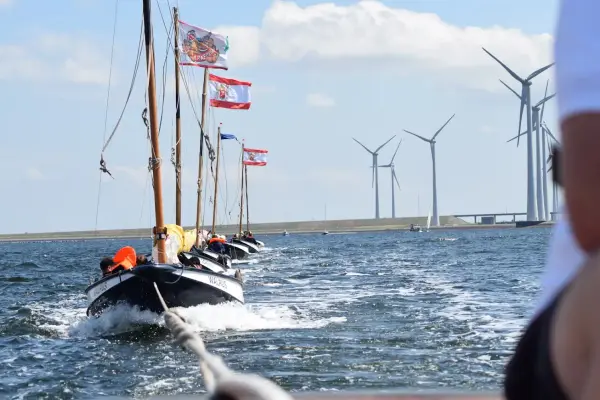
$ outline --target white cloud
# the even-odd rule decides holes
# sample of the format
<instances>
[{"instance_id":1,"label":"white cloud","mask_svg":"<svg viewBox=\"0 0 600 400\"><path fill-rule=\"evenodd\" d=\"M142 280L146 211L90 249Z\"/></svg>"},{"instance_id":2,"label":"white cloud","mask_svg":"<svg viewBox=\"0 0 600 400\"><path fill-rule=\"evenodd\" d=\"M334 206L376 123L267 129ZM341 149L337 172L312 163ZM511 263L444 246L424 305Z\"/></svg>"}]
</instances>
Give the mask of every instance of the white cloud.
<instances>
[{"instance_id":1,"label":"white cloud","mask_svg":"<svg viewBox=\"0 0 600 400\"><path fill-rule=\"evenodd\" d=\"M28 167L25 172L26 172L26 175L29 180L40 180L44 179L44 175L40 172L40 170L34 167Z\"/></svg>"},{"instance_id":2,"label":"white cloud","mask_svg":"<svg viewBox=\"0 0 600 400\"><path fill-rule=\"evenodd\" d=\"M306 96L306 101L309 106L316 107L331 107L335 106L335 100L329 96L325 94L321 93L311 93Z\"/></svg>"},{"instance_id":3,"label":"white cloud","mask_svg":"<svg viewBox=\"0 0 600 400\"><path fill-rule=\"evenodd\" d=\"M231 45L228 54L228 63L230 68L235 68L253 64L259 61L260 55L260 28L252 26L219 26L213 30L227 36Z\"/></svg>"},{"instance_id":4,"label":"white cloud","mask_svg":"<svg viewBox=\"0 0 600 400\"><path fill-rule=\"evenodd\" d=\"M100 52L93 50L99 48L89 40L64 34L56 34L50 33L38 37L30 43L18 44L0 45L0 80L7 80L14 79L63 81L81 84L106 84L108 80L108 61Z\"/></svg>"},{"instance_id":5,"label":"white cloud","mask_svg":"<svg viewBox=\"0 0 600 400\"><path fill-rule=\"evenodd\" d=\"M0 0L0 7L3 6L8 6L12 4L13 2L13 0Z\"/></svg>"},{"instance_id":6,"label":"white cloud","mask_svg":"<svg viewBox=\"0 0 600 400\"><path fill-rule=\"evenodd\" d=\"M527 75L536 69L550 62L552 38L551 34L528 35L519 30L497 26L485 27L459 27L443 21L438 15L431 13L421 13L387 6L376 0L364 0L349 6L336 5L331 2L302 7L292 1L276 0L264 14L259 34L252 27L222 27L222 32L230 35L232 60L237 57L245 65L268 58L284 62L324 62L343 63L345 68L390 65L395 73L436 72L438 77L442 75L468 86L493 90L501 90L496 79L505 73L499 65L481 50L484 46L520 74Z\"/></svg>"}]
</instances>

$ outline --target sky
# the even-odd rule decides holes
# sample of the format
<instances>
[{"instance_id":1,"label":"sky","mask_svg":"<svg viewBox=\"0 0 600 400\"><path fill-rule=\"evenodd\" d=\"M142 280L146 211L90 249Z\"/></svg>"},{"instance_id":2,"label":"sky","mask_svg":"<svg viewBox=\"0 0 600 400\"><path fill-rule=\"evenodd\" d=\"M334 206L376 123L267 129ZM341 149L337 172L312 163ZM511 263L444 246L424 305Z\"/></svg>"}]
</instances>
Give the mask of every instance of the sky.
<instances>
[{"instance_id":1,"label":"sky","mask_svg":"<svg viewBox=\"0 0 600 400\"><path fill-rule=\"evenodd\" d=\"M178 6L181 20L229 36L229 69L214 74L252 82L250 110L207 109L207 125L213 144L217 125L245 140L246 146L269 150L267 167L248 167L250 222L264 222L374 218L375 194L372 184L372 158L352 137L372 150L395 136L380 152L379 165L388 164L398 143L402 139L395 161L401 191L396 186L396 215L403 216L427 215L432 205L432 162L428 144L403 132L403 128L429 138L453 113L457 115L438 136L436 147L439 215L526 211L526 145L505 142L518 133L519 100L497 81L501 79L519 92L521 85L480 49L484 46L522 77L550 62L558 1L477 0L345 1L223 0L152 0L156 60L156 82L162 121L160 137L165 223L175 223L174 169L169 159L174 141L174 61L168 38L171 6ZM154 223L154 204L148 173L149 145L140 115L145 106L145 51L130 99L116 133L103 154L113 179L99 171L100 152L122 113L132 79L140 34L142 2L138 0L0 0L0 171L0 233L39 232L152 227ZM182 78L183 225L195 224L199 138L198 119L203 70L186 66ZM236 223L239 213L240 145L232 140L224 142L219 183L217 223ZM379 168L381 217L391 217L391 170ZM547 79L553 91L554 68L533 79L532 101L542 99ZM213 191L212 178L205 178L204 223L211 224ZM547 103L544 120L558 137L555 99Z\"/></svg>"}]
</instances>

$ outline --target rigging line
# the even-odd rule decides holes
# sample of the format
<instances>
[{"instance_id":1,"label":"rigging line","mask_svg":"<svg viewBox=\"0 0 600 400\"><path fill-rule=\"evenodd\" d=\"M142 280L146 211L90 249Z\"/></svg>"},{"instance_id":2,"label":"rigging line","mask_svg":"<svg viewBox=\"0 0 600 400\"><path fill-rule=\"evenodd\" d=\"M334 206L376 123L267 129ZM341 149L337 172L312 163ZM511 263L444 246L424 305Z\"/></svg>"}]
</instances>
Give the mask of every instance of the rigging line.
<instances>
[{"instance_id":1,"label":"rigging line","mask_svg":"<svg viewBox=\"0 0 600 400\"><path fill-rule=\"evenodd\" d=\"M167 33L167 42L164 61L162 69L162 90L161 109L161 113L159 125L159 135L162 126L164 107L165 98L166 78L168 67L167 63L169 54L171 49L168 43L170 40L171 35L174 31L174 27L173 18L171 18L171 22L169 28L167 29L166 25L160 4L158 0L156 0L161 18L164 26Z\"/></svg>"},{"instance_id":2,"label":"rigging line","mask_svg":"<svg viewBox=\"0 0 600 400\"><path fill-rule=\"evenodd\" d=\"M108 115L109 104L111 84L112 80L112 72L114 56L115 39L116 35L116 31L118 16L118 10L119 0L115 0L115 5L113 29L112 39L110 60L108 86L107 91L107 95L105 109L105 117L104 124L103 137L102 142L104 143L106 139L106 134ZM94 231L97 231L101 193L102 181L102 177L103 171L100 169L99 178L96 213L95 220Z\"/></svg>"},{"instance_id":3,"label":"rigging line","mask_svg":"<svg viewBox=\"0 0 600 400\"><path fill-rule=\"evenodd\" d=\"M143 22L140 31L140 38L138 47L138 51L131 83L126 100L120 115L112 132L105 144L103 148L101 154L105 151L115 134L119 126L132 94L135 84L140 62L142 52L143 34Z\"/></svg>"},{"instance_id":4,"label":"rigging line","mask_svg":"<svg viewBox=\"0 0 600 400\"><path fill-rule=\"evenodd\" d=\"M197 122L200 126L200 119L197 112L193 102L190 89L186 78L185 77L185 72L180 64L176 67L180 70L180 74L189 99L192 110ZM163 25L166 32L169 32L159 2L156 0ZM167 45L170 51L174 51L174 44L172 40L170 35L168 35L167 40ZM170 10L169 13L171 17L171 20L173 20L173 16ZM174 34L179 34L178 32L174 32Z\"/></svg>"}]
</instances>

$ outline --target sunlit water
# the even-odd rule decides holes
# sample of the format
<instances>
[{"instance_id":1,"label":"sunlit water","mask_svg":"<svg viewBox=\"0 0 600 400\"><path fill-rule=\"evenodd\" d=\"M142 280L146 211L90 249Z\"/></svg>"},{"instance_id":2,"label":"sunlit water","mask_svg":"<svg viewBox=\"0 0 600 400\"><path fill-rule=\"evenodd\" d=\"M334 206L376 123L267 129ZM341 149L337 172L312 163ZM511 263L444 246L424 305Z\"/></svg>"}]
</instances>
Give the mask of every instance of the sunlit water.
<instances>
[{"instance_id":1,"label":"sunlit water","mask_svg":"<svg viewBox=\"0 0 600 400\"><path fill-rule=\"evenodd\" d=\"M189 320L204 337L210 351L222 356L232 369L262 374L291 391L359 389L424 388L499 389L503 367L532 308L550 229L504 229L452 231L313 235L262 236L267 248L242 267L246 283L246 305L201 306L183 310ZM129 241L120 240L26 243L0 243L0 398L90 398L104 395L145 397L154 395L202 393L203 387L196 358L175 345L160 318L152 314L122 307L95 319L84 316L87 305L84 291L91 277L98 276L100 258L114 253L121 245L132 244L142 251L149 251L149 239Z\"/></svg>"}]
</instances>

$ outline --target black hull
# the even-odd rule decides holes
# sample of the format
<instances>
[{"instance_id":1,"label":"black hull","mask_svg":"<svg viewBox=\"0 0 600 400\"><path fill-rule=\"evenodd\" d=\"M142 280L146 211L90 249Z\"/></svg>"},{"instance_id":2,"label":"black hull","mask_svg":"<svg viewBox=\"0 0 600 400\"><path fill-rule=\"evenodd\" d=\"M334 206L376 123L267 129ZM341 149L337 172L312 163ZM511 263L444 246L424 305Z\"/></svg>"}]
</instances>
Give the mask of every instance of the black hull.
<instances>
[{"instance_id":1,"label":"black hull","mask_svg":"<svg viewBox=\"0 0 600 400\"><path fill-rule=\"evenodd\" d=\"M96 290L101 291L103 287L113 285L93 300L87 310L87 316L98 316L106 309L121 303L139 307L140 310L147 310L160 314L164 311L155 290L153 283L156 282L159 290L168 307L189 307L204 304L213 305L231 301L243 303L243 291L241 282L234 278L204 270L197 270L193 268L184 268L168 265L143 265L126 272L104 278L88 287L86 293ZM202 279L207 282L202 282L197 279ZM231 294L237 294L238 298Z\"/></svg>"},{"instance_id":2,"label":"black hull","mask_svg":"<svg viewBox=\"0 0 600 400\"><path fill-rule=\"evenodd\" d=\"M246 259L249 255L249 250L247 250L247 251L231 245L231 243L224 243L225 246L228 253L231 257L233 259L242 260ZM248 249L248 247L246 246L240 245L242 246L246 249Z\"/></svg>"},{"instance_id":3,"label":"black hull","mask_svg":"<svg viewBox=\"0 0 600 400\"><path fill-rule=\"evenodd\" d=\"M258 245L248 240L244 239L243 240L237 239L232 239L232 243L236 243L244 246L247 247L250 253L256 253L260 250L258 250ZM249 243L249 244L243 242L245 241Z\"/></svg>"},{"instance_id":4,"label":"black hull","mask_svg":"<svg viewBox=\"0 0 600 400\"><path fill-rule=\"evenodd\" d=\"M516 221L515 226L517 228L522 228L534 226L538 225L546 221Z\"/></svg>"}]
</instances>

